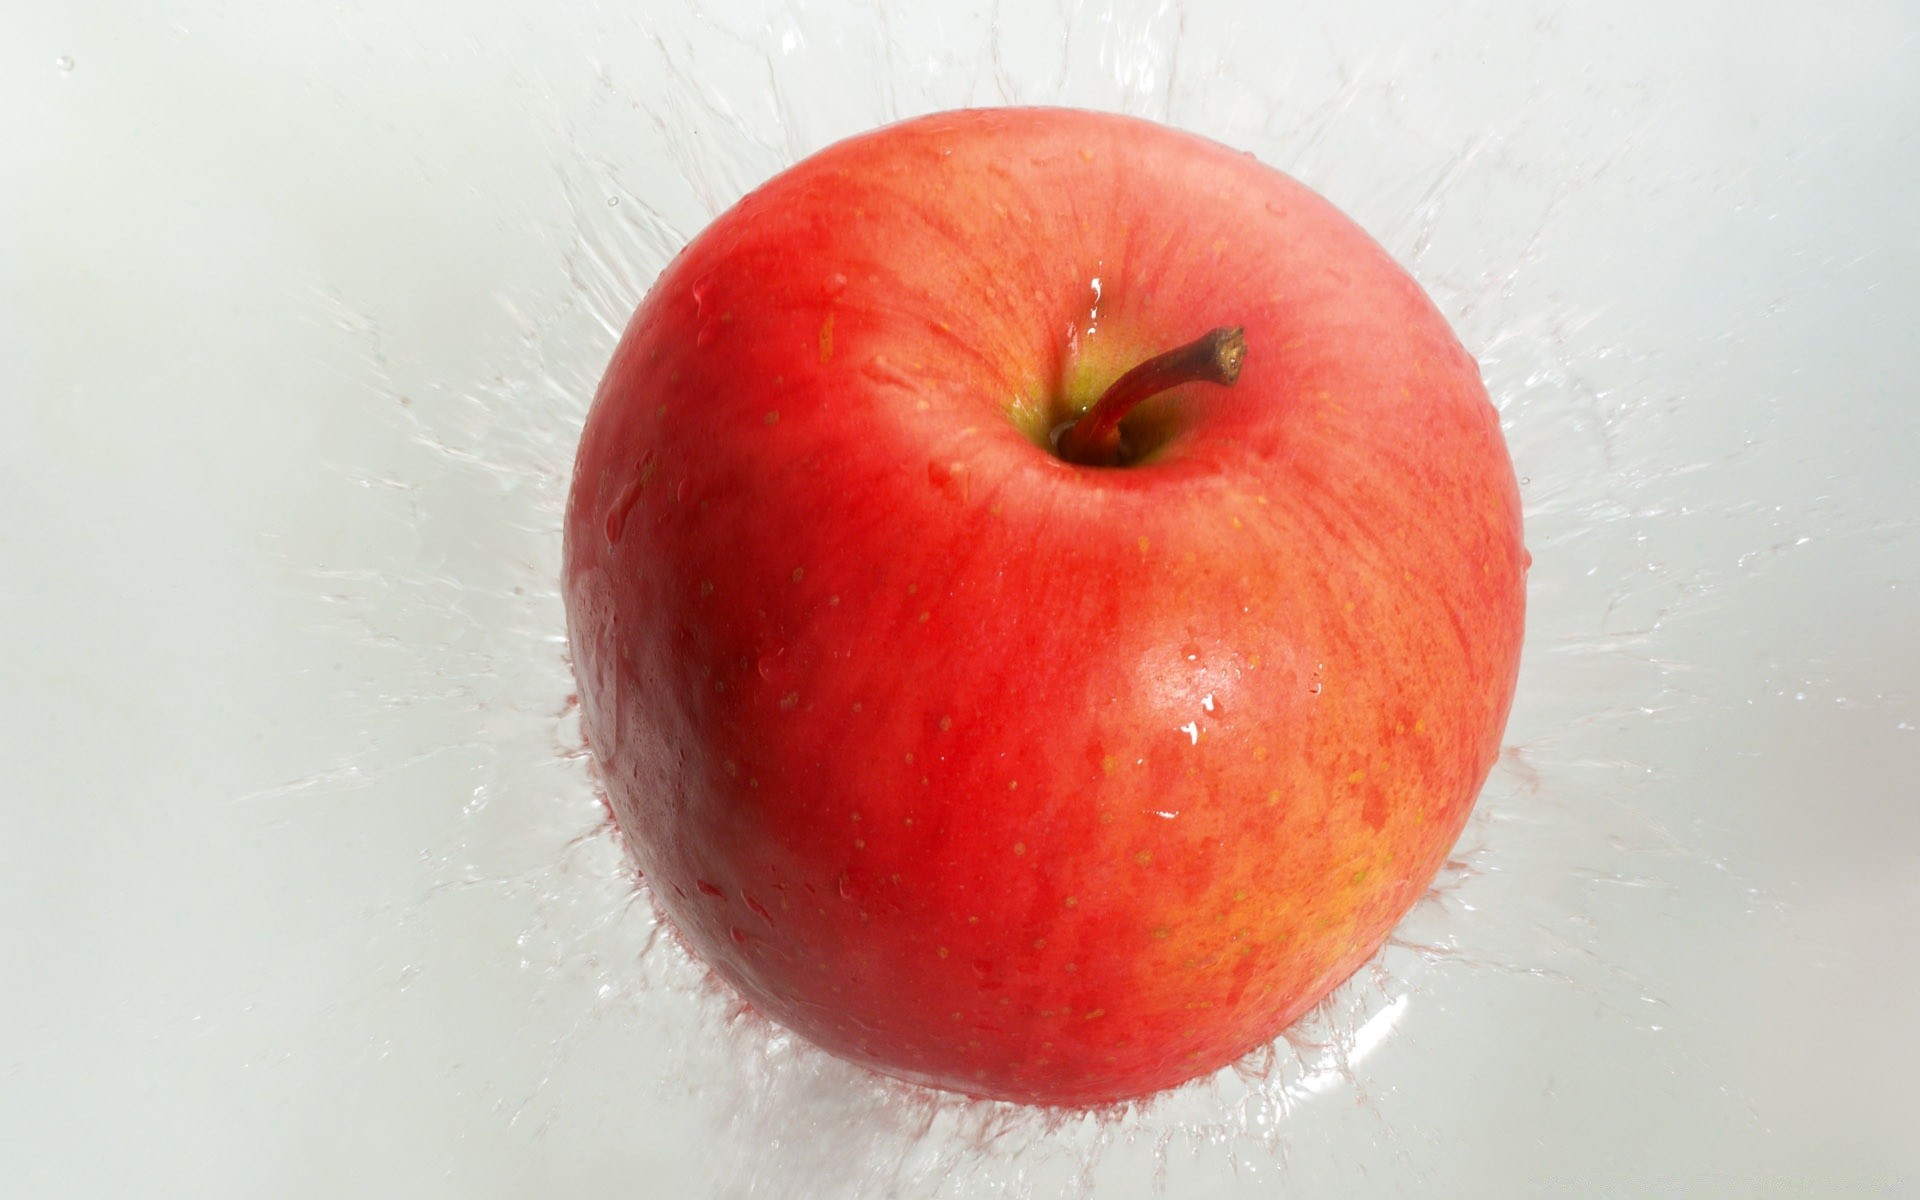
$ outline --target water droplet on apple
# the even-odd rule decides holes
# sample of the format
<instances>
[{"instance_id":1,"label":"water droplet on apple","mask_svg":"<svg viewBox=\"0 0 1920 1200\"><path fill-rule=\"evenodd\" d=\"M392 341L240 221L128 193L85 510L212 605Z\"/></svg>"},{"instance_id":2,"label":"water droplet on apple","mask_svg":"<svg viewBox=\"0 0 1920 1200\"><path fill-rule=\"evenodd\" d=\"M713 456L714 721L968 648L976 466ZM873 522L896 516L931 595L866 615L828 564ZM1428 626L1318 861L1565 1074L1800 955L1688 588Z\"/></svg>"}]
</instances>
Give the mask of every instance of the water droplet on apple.
<instances>
[{"instance_id":1,"label":"water droplet on apple","mask_svg":"<svg viewBox=\"0 0 1920 1200\"><path fill-rule=\"evenodd\" d=\"M771 924L773 919L770 912L765 906L750 895L743 893L743 900L751 911Z\"/></svg>"},{"instance_id":2,"label":"water droplet on apple","mask_svg":"<svg viewBox=\"0 0 1920 1200\"><path fill-rule=\"evenodd\" d=\"M723 897L724 893L719 887L705 880L695 880L696 888L704 895L716 898Z\"/></svg>"},{"instance_id":3,"label":"water droplet on apple","mask_svg":"<svg viewBox=\"0 0 1920 1200\"><path fill-rule=\"evenodd\" d=\"M729 926L729 934L732 940L737 944L744 944L748 939L748 935L737 926Z\"/></svg>"},{"instance_id":4,"label":"water droplet on apple","mask_svg":"<svg viewBox=\"0 0 1920 1200\"><path fill-rule=\"evenodd\" d=\"M826 277L823 287L826 296L830 298L837 296L844 290L847 284L847 278L843 273L835 272Z\"/></svg>"},{"instance_id":5,"label":"water droplet on apple","mask_svg":"<svg viewBox=\"0 0 1920 1200\"><path fill-rule=\"evenodd\" d=\"M641 479L637 476L628 481L618 494L607 514L605 526L606 539L609 546L613 546L619 541L629 514L637 499L641 489Z\"/></svg>"},{"instance_id":6,"label":"water droplet on apple","mask_svg":"<svg viewBox=\"0 0 1920 1200\"><path fill-rule=\"evenodd\" d=\"M785 652L785 647L776 647L759 657L756 666L757 672L764 681L773 682L779 669L779 659Z\"/></svg>"},{"instance_id":7,"label":"water droplet on apple","mask_svg":"<svg viewBox=\"0 0 1920 1200\"><path fill-rule=\"evenodd\" d=\"M691 295L696 307L696 315L704 316L706 301L712 290L714 275L710 272L694 282L690 288Z\"/></svg>"}]
</instances>

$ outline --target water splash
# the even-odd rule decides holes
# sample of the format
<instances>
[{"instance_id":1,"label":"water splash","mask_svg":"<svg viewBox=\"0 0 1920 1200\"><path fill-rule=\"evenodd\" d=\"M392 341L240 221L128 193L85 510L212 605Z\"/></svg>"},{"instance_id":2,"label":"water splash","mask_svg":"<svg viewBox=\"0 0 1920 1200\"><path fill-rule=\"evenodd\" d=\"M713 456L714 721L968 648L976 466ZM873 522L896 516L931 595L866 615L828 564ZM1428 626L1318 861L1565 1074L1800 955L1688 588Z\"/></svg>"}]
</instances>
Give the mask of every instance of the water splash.
<instances>
[{"instance_id":1,"label":"water splash","mask_svg":"<svg viewBox=\"0 0 1920 1200\"><path fill-rule=\"evenodd\" d=\"M1430 1081L1457 1060L1446 1027L1470 988L1512 1003L1545 988L1571 1021L1678 1056L1713 1015L1660 994L1665 949L1639 945L1631 931L1687 898L1738 919L1784 906L1711 846L1711 811L1673 811L1672 788L1705 781L1659 751L1728 702L1702 681L1722 664L1692 648L1729 589L1781 581L1781 567L1835 539L1912 543L1913 523L1873 519L1840 497L1770 489L1753 467L1774 445L1764 396L1711 460L1687 437L1706 378L1665 359L1657 316L1621 313L1571 276L1573 252L1624 194L1640 193L1663 97L1643 94L1640 118L1582 143L1540 119L1525 95L1439 106L1413 44L1356 57L1352 31L1286 27L1272 14L1227 31L1165 0L1156 4L995 5L986 12L912 16L884 5L681 5L660 19L599 10L577 42L598 47L583 89L531 68L518 83L541 120L563 219L531 232L552 252L548 284L500 298L514 336L458 378L424 378L350 296L322 287L308 301L341 350L336 367L388 437L377 454L341 453L335 466L372 544L327 570L289 564L289 587L324 634L382 651L384 668L341 685L367 716L365 739L306 776L239 802L275 806L346 800L429 761L457 760L473 785L443 822L422 829L416 899L386 920L408 930L463 919L476 893L515 918L523 1002L561 1017L536 1077L498 1080L501 1124L614 1156L631 1120L670 1133L716 1197L1057 1197L1183 1191L1190 1180L1228 1175L1252 1187L1337 1192L1354 1178L1353 1151L1416 1179L1432 1176L1444 1120L1395 1082L1409 1070ZM1380 956L1284 1038L1234 1069L1143 1106L1076 1116L973 1103L885 1082L823 1055L737 1007L658 926L594 794L572 704L557 591L558 531L573 441L613 341L652 277L695 230L761 179L835 137L914 112L987 101L1112 107L1194 126L1293 171L1349 209L1421 277L1481 360L1521 471L1535 565L1528 656L1508 747L1454 859ZM1782 654L1766 694L1911 716L1911 691L1857 692ZM397 1005L428 1005L440 967L406 957L389 980ZM1729 560L1696 552L1704 530L1745 547ZM1562 35L1544 28L1525 35L1550 50Z\"/></svg>"}]
</instances>

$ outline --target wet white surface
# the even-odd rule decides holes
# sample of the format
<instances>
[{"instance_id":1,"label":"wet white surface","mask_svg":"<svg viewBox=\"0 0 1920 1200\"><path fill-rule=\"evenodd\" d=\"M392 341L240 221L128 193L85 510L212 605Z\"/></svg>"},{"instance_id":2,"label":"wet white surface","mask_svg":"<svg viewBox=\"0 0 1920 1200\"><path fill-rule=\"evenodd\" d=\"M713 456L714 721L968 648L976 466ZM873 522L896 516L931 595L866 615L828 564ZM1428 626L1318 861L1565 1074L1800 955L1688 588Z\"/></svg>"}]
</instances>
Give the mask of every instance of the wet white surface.
<instances>
[{"instance_id":1,"label":"wet white surface","mask_svg":"<svg viewBox=\"0 0 1920 1200\"><path fill-rule=\"evenodd\" d=\"M636 1196L1909 1195L1920 1193L1920 951L1920 412L1908 360L1919 315L1920 11L1907 4L1510 6L1498 16L1408 2L1272 16L1259 4L677 5L83 3L0 11L0 913L0 1191L11 1196ZM1252 150L1335 199L1415 270L1482 361L1523 479L1534 565L1527 655L1505 755L1451 868L1389 949L1264 1062L1103 1122L963 1104L877 1082L726 1011L634 897L577 752L557 595L558 520L574 436L615 332L667 255L741 191L811 149L895 115L1005 101L1074 103L1151 115Z\"/></svg>"}]
</instances>

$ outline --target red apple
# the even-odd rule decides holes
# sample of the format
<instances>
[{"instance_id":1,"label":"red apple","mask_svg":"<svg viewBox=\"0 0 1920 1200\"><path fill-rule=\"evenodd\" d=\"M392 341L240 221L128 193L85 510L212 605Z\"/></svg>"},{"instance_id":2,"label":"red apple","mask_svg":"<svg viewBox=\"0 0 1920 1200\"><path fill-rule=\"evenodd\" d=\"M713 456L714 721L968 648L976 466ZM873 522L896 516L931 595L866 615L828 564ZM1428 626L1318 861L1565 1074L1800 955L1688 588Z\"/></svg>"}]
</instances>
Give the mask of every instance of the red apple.
<instances>
[{"instance_id":1,"label":"red apple","mask_svg":"<svg viewBox=\"0 0 1920 1200\"><path fill-rule=\"evenodd\" d=\"M920 118L835 145L771 180L705 229L664 271L627 329L587 420L566 522L565 593L587 737L623 838L675 930L755 1008L832 1052L898 1077L985 1097L1080 1107L1141 1096L1216 1069L1270 1040L1364 962L1435 876L1495 758L1517 675L1527 563L1512 465L1476 367L1419 287L1359 228L1308 189L1240 152L1134 119L1063 110L994 110ZM1145 371L1051 445L1126 372L1219 326L1244 328L1245 367L1234 388L1206 378L1230 340L1214 338Z\"/></svg>"}]
</instances>

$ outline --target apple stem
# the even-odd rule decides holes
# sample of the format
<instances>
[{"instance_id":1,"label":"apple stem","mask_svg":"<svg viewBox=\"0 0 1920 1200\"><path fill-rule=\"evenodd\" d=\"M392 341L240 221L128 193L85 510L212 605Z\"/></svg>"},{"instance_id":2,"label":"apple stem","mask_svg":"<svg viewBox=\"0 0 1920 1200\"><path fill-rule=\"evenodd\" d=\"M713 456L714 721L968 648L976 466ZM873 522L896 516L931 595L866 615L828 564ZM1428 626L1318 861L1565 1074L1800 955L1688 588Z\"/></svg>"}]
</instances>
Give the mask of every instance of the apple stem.
<instances>
[{"instance_id":1,"label":"apple stem","mask_svg":"<svg viewBox=\"0 0 1920 1200\"><path fill-rule=\"evenodd\" d=\"M1083 416L1062 426L1054 435L1055 448L1061 459L1081 465L1122 466L1129 458L1119 428L1121 420L1139 403L1172 387L1188 382L1208 382L1231 387L1239 376L1246 350L1243 327L1217 328L1194 341L1138 364L1115 381Z\"/></svg>"}]
</instances>

